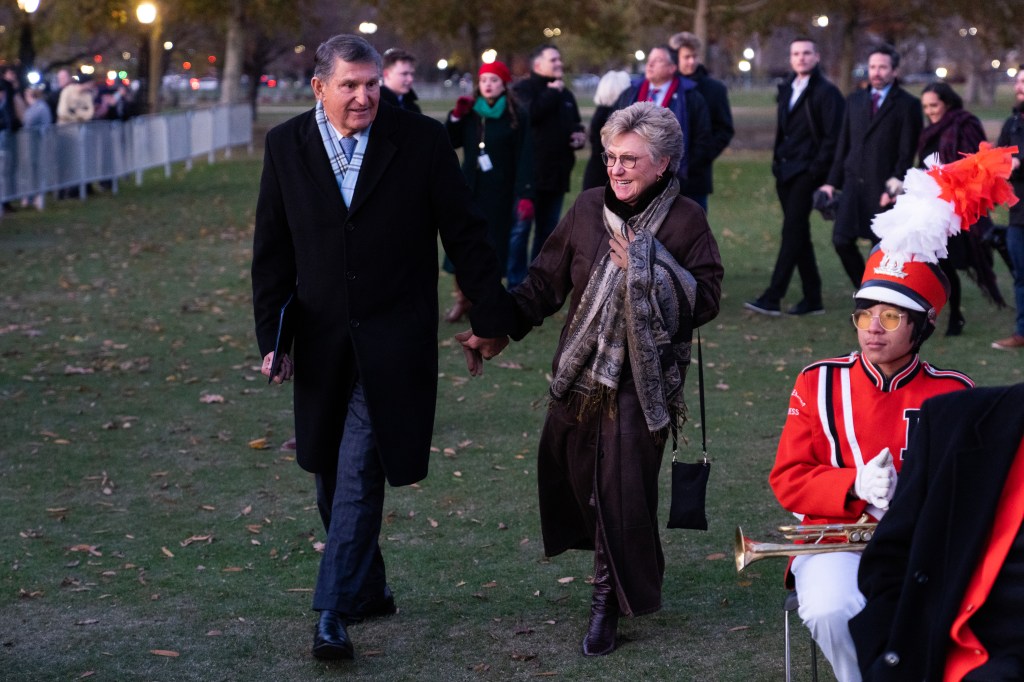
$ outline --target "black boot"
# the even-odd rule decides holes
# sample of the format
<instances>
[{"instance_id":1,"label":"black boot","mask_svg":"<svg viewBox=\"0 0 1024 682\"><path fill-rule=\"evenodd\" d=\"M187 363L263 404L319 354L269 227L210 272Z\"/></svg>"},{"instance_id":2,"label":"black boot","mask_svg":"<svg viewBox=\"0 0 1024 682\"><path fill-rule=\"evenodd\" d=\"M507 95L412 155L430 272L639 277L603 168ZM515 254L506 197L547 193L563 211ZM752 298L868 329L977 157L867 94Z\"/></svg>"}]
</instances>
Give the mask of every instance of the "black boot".
<instances>
[{"instance_id":1,"label":"black boot","mask_svg":"<svg viewBox=\"0 0 1024 682\"><path fill-rule=\"evenodd\" d=\"M602 656L610 653L616 648L616 635L619 612L618 600L608 561L603 545L601 529L599 527L595 541L595 567L591 611L587 634L583 641L582 649L585 656Z\"/></svg>"},{"instance_id":2,"label":"black boot","mask_svg":"<svg viewBox=\"0 0 1024 682\"><path fill-rule=\"evenodd\" d=\"M964 327L966 322L961 312L957 309L951 311L945 336L960 336Z\"/></svg>"}]
</instances>

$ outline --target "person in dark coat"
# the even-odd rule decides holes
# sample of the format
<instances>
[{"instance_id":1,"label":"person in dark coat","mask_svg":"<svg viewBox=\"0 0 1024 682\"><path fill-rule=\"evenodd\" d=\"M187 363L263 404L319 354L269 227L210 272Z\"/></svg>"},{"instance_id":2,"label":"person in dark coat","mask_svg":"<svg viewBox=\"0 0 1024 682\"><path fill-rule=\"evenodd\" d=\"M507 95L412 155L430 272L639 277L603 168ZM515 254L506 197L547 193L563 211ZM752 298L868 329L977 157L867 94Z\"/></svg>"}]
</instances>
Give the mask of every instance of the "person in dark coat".
<instances>
[{"instance_id":1,"label":"person in dark coat","mask_svg":"<svg viewBox=\"0 0 1024 682\"><path fill-rule=\"evenodd\" d=\"M802 299L786 311L793 316L824 313L822 298L822 283L815 257L810 224L814 192L825 180L831 166L842 121L845 103L840 91L826 79L819 66L820 56L816 43L808 38L800 37L790 43L790 63L793 73L779 88L777 98L777 123L772 169L783 214L783 220L779 252L768 287L756 300L745 302L745 308L761 314L777 316L781 314L781 302L787 291L794 271L799 272L802 288Z\"/></svg>"},{"instance_id":2,"label":"person in dark coat","mask_svg":"<svg viewBox=\"0 0 1024 682\"><path fill-rule=\"evenodd\" d=\"M857 581L867 603L849 625L865 682L920 680L1024 680L1024 623L1019 616L1024 608L1024 456L1024 382L1012 386L982 388L935 397L923 403L892 504L864 552Z\"/></svg>"},{"instance_id":3,"label":"person in dark coat","mask_svg":"<svg viewBox=\"0 0 1024 682\"><path fill-rule=\"evenodd\" d=\"M612 70L605 73L600 79L594 94L595 109L588 130L588 137L591 154L584 172L582 190L605 185L608 180L607 169L601 157L604 150L601 144L601 129L615 108L615 104L618 98L630 85L630 75L625 71Z\"/></svg>"},{"instance_id":4,"label":"person in dark coat","mask_svg":"<svg viewBox=\"0 0 1024 682\"><path fill-rule=\"evenodd\" d=\"M360 36L338 35L318 47L312 84L317 106L268 132L255 221L252 270L255 328L265 374L278 383L293 376L298 465L315 474L318 506L327 535L312 605L320 613L312 653L321 659L352 658L354 652L345 627L362 619L396 612L378 540L382 519L385 481L393 486L410 485L426 477L434 419L437 383L438 271L437 236L458 269L461 285L474 304L470 322L482 338L486 358L501 350L515 305L501 284L497 260L485 237L485 222L472 208L472 199L443 125L429 118L379 104L380 55Z\"/></svg>"},{"instance_id":5,"label":"person in dark coat","mask_svg":"<svg viewBox=\"0 0 1024 682\"><path fill-rule=\"evenodd\" d=\"M987 139L981 120L963 108L962 98L945 82L933 82L924 87L921 99L923 110L928 123L922 131L917 148L918 166L923 169L932 154L937 155L938 163L953 163L964 155L977 152L980 144ZM982 235L993 224L986 215L967 231L962 231L948 240L948 257L940 259L939 264L950 283L949 313L946 336L960 336L966 322L961 308L962 288L957 270L969 270L985 297L1004 307L1005 302L996 282L992 266L983 250Z\"/></svg>"},{"instance_id":6,"label":"person in dark coat","mask_svg":"<svg viewBox=\"0 0 1024 682\"><path fill-rule=\"evenodd\" d=\"M678 74L677 53L667 45L657 45L650 50L645 68L645 78L634 82L632 86L621 95L616 106L622 108L639 101L652 101L671 110L682 128L684 139L684 148L675 171L682 187L690 178L691 170L698 172L713 161L715 146L707 104L697 89L696 82Z\"/></svg>"},{"instance_id":7,"label":"person in dark coat","mask_svg":"<svg viewBox=\"0 0 1024 682\"><path fill-rule=\"evenodd\" d=\"M571 174L575 161L575 150L582 148L587 141L575 97L563 80L564 70L560 52L554 45L541 45L531 55L531 73L529 77L516 83L513 87L515 95L529 114L533 147L534 171L534 216L515 221L510 238L507 277L509 288L523 281L529 261L537 257L544 243L559 221L565 194L569 191ZM530 230L535 222L532 246L530 246Z\"/></svg>"},{"instance_id":8,"label":"person in dark coat","mask_svg":"<svg viewBox=\"0 0 1024 682\"><path fill-rule=\"evenodd\" d=\"M1019 68L1016 76L1014 89L1016 104L1011 115L1004 123L998 139L998 147L1018 146L1018 152L1013 158L1010 180L1016 195L1023 199L1009 209L1009 225L1006 232L1006 245L1012 267L1014 294L1016 313L1014 331L1007 337L995 341L991 344L993 348L1001 350L1024 350L1024 166L1024 85L1024 63Z\"/></svg>"},{"instance_id":9,"label":"person in dark coat","mask_svg":"<svg viewBox=\"0 0 1024 682\"><path fill-rule=\"evenodd\" d=\"M532 264L526 280L512 292L518 306L519 323L512 335L517 340L569 303L566 325L554 357L549 409L541 435L537 465L541 521L545 554L552 557L570 549L594 550L594 578L590 619L582 653L595 657L615 650L618 615L637 616L660 610L664 561L657 518L658 478L666 437L684 416L683 391L693 329L717 317L723 272L717 245L700 206L679 194L675 169L682 149L681 130L671 111L644 101L613 113L602 130L609 184L582 192ZM472 349L472 337L462 342Z\"/></svg>"},{"instance_id":10,"label":"person in dark coat","mask_svg":"<svg viewBox=\"0 0 1024 682\"><path fill-rule=\"evenodd\" d=\"M907 170L913 166L917 142L922 128L922 119L919 100L901 88L896 81L900 60L900 54L889 45L880 45L871 51L868 61L870 88L858 91L848 96L845 112L834 159L827 181L820 189L831 198L835 189L843 189L833 229L833 244L844 269L855 288L859 285L865 262L856 242L860 238L878 241L871 231L871 220L875 214L891 206L902 189L902 180Z\"/></svg>"},{"instance_id":11,"label":"person in dark coat","mask_svg":"<svg viewBox=\"0 0 1024 682\"><path fill-rule=\"evenodd\" d=\"M463 148L462 170L470 187L476 207L486 218L488 241L495 250L503 276L507 265L509 237L514 219L527 217L533 213L533 164L530 131L527 115L507 89L512 74L504 63L496 61L481 66L478 72L478 86L474 97L460 97L445 123L453 148ZM452 323L460 321L471 305L455 282L456 301L444 316L446 321ZM451 262L445 258L445 269L454 272Z\"/></svg>"},{"instance_id":12,"label":"person in dark coat","mask_svg":"<svg viewBox=\"0 0 1024 682\"><path fill-rule=\"evenodd\" d=\"M672 36L669 42L670 46L677 51L679 71L681 75L694 81L707 105L710 119L712 140L711 155L706 164L699 168L691 168L687 181L682 183L682 194L699 203L706 211L708 207L708 195L713 193L713 163L728 146L734 135L733 121L726 85L720 81L711 77L707 69L700 61L701 40L691 32L681 32Z\"/></svg>"},{"instance_id":13,"label":"person in dark coat","mask_svg":"<svg viewBox=\"0 0 1024 682\"><path fill-rule=\"evenodd\" d=\"M416 113L422 113L417 96L412 87L415 76L416 59L412 54L404 50L392 47L383 54L383 82L380 88L380 97L382 102Z\"/></svg>"}]
</instances>

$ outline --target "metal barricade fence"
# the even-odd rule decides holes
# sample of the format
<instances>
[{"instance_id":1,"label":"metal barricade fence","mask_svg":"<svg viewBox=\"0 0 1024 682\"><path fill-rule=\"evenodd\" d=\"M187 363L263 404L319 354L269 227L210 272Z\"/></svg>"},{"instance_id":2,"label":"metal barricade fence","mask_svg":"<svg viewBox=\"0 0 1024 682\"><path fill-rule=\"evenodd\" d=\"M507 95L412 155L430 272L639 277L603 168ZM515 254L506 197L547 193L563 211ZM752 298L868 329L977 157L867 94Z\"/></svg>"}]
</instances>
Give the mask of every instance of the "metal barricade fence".
<instances>
[{"instance_id":1,"label":"metal barricade fence","mask_svg":"<svg viewBox=\"0 0 1024 682\"><path fill-rule=\"evenodd\" d=\"M94 182L108 181L116 194L120 178L134 174L137 185L142 183L144 171L163 166L165 176L170 177L172 164L183 162L189 170L195 158L205 156L209 164L214 162L218 151L229 157L233 147L245 146L250 154L253 146L253 131L251 109L247 104L217 106L181 112L140 116L123 122L102 120L55 125L37 129L23 129L12 135L6 131L0 132L0 204L25 199L36 201L41 209L47 194L70 191L85 199L87 186Z\"/></svg>"}]
</instances>

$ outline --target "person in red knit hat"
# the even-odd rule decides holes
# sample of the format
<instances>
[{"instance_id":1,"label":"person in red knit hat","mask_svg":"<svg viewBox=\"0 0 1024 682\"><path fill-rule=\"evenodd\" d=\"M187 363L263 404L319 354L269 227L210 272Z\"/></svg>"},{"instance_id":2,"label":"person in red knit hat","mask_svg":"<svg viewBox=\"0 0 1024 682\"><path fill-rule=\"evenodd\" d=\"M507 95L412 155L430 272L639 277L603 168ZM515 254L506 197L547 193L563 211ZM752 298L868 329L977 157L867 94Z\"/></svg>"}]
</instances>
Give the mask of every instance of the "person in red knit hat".
<instances>
[{"instance_id":1,"label":"person in red knit hat","mask_svg":"<svg viewBox=\"0 0 1024 682\"><path fill-rule=\"evenodd\" d=\"M488 225L487 239L496 252L503 276L507 266L510 234L514 220L525 220L533 217L533 158L528 116L508 87L512 79L508 66L499 61L482 64L478 72L478 84L473 96L460 96L445 122L453 147L463 149L463 173L471 189L476 209L484 215ZM445 315L445 321L456 323L469 311L470 304L455 282L455 302ZM443 265L446 271L455 272L448 259Z\"/></svg>"}]
</instances>

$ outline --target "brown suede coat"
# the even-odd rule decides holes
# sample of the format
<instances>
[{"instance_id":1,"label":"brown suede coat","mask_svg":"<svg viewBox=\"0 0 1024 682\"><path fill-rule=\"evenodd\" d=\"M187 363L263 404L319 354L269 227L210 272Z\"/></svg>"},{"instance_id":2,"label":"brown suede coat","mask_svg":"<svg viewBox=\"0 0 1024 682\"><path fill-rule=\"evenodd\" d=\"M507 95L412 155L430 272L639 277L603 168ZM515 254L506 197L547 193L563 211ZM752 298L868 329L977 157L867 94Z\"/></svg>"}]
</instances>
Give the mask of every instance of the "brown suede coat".
<instances>
[{"instance_id":1,"label":"brown suede coat","mask_svg":"<svg viewBox=\"0 0 1024 682\"><path fill-rule=\"evenodd\" d=\"M598 517L601 521L622 613L639 616L660 609L664 562L657 519L658 483L665 440L649 433L626 362L613 416L606 410L577 419L575 406L558 400L551 403L539 444L538 480L542 529L546 555L553 556L570 549L593 549ZM604 187L584 191L553 233L530 268L527 279L513 291L522 319L518 337L570 302L566 322L552 365L557 368L567 329L591 275L601 258L610 250L602 219ZM698 282L693 327L700 326L718 315L723 272L719 252L703 211L693 202L681 196L675 202L656 237Z\"/></svg>"}]
</instances>

